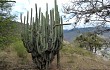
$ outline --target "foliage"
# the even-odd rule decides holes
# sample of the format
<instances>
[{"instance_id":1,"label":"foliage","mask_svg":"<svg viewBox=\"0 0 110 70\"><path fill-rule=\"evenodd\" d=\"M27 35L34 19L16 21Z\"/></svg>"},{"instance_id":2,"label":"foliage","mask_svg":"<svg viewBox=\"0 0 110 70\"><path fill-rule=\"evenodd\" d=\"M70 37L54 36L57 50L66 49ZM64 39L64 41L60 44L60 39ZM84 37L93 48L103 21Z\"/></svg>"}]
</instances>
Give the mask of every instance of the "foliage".
<instances>
[{"instance_id":1,"label":"foliage","mask_svg":"<svg viewBox=\"0 0 110 70\"><path fill-rule=\"evenodd\" d=\"M17 34L18 32L17 31L19 30L16 30L17 28L16 22L11 22L10 20L10 23L1 23L0 26L1 24L0 29L0 47L4 47L4 46L8 45L13 42L17 39L18 39L17 36L18 38ZM2 24L3 24L3 25L2 26Z\"/></svg>"},{"instance_id":2,"label":"foliage","mask_svg":"<svg viewBox=\"0 0 110 70\"><path fill-rule=\"evenodd\" d=\"M17 26L14 23L16 23L12 21L13 19L15 17L10 14L11 11L12 4L7 2L4 2L8 0L0 0L0 47L3 47L3 46L7 45L12 42L15 39L15 36L13 35L16 34L14 32L15 31L15 27ZM14 34L13 33L14 33ZM14 36L14 37L13 37Z\"/></svg>"},{"instance_id":3,"label":"foliage","mask_svg":"<svg viewBox=\"0 0 110 70\"><path fill-rule=\"evenodd\" d=\"M18 56L22 58L27 58L28 53L27 53L26 49L23 45L22 41L18 41L14 43L13 42L12 47L14 47L15 51L16 51Z\"/></svg>"},{"instance_id":4,"label":"foliage","mask_svg":"<svg viewBox=\"0 0 110 70\"><path fill-rule=\"evenodd\" d=\"M86 50L79 47L76 47L73 43L72 45L70 44L64 44L61 50L61 52L63 52L65 54L70 55L71 53L71 55L75 54L79 55L92 57L94 55L92 53Z\"/></svg>"},{"instance_id":5,"label":"foliage","mask_svg":"<svg viewBox=\"0 0 110 70\"><path fill-rule=\"evenodd\" d=\"M87 48L85 49L92 51L92 53L94 48L96 53L96 50L101 48L103 44L103 39L96 35L96 34L88 32L88 33L83 34L79 36L75 39L75 42L77 42L79 46L79 47L83 48Z\"/></svg>"}]
</instances>

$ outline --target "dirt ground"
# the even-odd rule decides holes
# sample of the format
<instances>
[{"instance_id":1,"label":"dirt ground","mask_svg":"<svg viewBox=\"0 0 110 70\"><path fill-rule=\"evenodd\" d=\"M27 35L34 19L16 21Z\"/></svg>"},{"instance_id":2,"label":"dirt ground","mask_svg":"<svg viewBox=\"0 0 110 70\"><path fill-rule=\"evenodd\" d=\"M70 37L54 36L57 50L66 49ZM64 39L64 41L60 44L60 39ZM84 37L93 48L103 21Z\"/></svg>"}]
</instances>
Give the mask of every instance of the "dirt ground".
<instances>
[{"instance_id":1,"label":"dirt ground","mask_svg":"<svg viewBox=\"0 0 110 70\"><path fill-rule=\"evenodd\" d=\"M98 59L94 59L87 57L83 57L79 55L79 56L75 54L70 56L66 55L61 55L60 67L61 68L57 69L56 57L55 59L52 63L50 67L50 70L110 70L110 63L107 61L102 61L99 57ZM26 63L20 63L21 59L19 59L18 64L14 64L13 62L1 61L0 62L0 70L37 70L34 63L31 61L33 60L31 60Z\"/></svg>"},{"instance_id":2,"label":"dirt ground","mask_svg":"<svg viewBox=\"0 0 110 70\"><path fill-rule=\"evenodd\" d=\"M110 63L109 59L108 61L103 60L101 56L94 56L96 55L90 56L86 56L76 53L69 53L64 51L62 52L61 50L60 55L60 68L58 69L57 68L56 58L55 58L50 67L50 70L105 70L110 70ZM7 50L9 51L4 51L0 52L0 70L37 70L36 67L31 58L31 56L32 55L28 54L28 58L25 60L24 60L20 58L16 55L16 52L11 51ZM67 48L66 51L68 50Z\"/></svg>"}]
</instances>

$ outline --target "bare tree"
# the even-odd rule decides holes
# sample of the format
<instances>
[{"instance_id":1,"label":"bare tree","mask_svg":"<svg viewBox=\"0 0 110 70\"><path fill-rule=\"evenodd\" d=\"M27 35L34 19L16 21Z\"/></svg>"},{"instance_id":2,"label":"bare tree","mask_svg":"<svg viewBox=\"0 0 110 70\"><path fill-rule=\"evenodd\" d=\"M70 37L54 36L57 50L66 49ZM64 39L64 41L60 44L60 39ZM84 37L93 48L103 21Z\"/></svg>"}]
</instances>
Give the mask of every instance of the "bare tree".
<instances>
[{"instance_id":1,"label":"bare tree","mask_svg":"<svg viewBox=\"0 0 110 70\"><path fill-rule=\"evenodd\" d=\"M76 21L75 24L78 25L76 24L82 20L84 20L84 24L88 23L96 27L97 30L96 33L100 33L98 34L108 31L110 31L110 28L104 28L107 27L109 24L110 26L110 0L70 0L72 1L68 4L63 5L63 12L67 14L69 14L73 13L74 15L70 18L67 20L73 19L71 18L76 17Z\"/></svg>"}]
</instances>

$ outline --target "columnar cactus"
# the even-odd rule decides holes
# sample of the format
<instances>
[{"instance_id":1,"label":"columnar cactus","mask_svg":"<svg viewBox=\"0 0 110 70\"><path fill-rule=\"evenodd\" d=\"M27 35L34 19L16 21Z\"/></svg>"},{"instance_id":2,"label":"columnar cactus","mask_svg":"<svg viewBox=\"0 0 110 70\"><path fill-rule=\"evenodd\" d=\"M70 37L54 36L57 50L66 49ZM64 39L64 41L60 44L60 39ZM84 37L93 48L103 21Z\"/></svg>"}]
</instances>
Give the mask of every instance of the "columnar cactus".
<instances>
[{"instance_id":1,"label":"columnar cactus","mask_svg":"<svg viewBox=\"0 0 110 70\"><path fill-rule=\"evenodd\" d=\"M58 5L56 4L56 0L55 1L55 8L51 10L50 9L50 13L48 13L48 4L46 4L46 13L45 17L41 11L41 8L39 8L39 13L37 10L37 4L35 4L36 13L35 18L35 22L33 17L32 14L32 8L31 10L30 25L29 22L29 12L27 12L27 20L25 16L24 18L24 22L23 22L22 18L22 14L21 17L21 23L25 23L24 24L23 29L23 31L21 35L24 46L27 50L28 52L32 54L32 58L34 62L39 70L50 70L48 69L50 65L50 64L53 60L56 54L58 59L57 60L59 65L59 51L61 47L63 39L63 32L62 19L59 15L58 9Z\"/></svg>"}]
</instances>

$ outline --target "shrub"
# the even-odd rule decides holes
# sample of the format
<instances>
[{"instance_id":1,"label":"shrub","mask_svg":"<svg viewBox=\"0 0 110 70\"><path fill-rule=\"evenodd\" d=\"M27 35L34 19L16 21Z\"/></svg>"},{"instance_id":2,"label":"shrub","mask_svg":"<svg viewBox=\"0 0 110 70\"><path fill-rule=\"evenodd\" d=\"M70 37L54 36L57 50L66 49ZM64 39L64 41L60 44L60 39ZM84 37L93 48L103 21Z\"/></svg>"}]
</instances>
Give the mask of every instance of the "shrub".
<instances>
[{"instance_id":1,"label":"shrub","mask_svg":"<svg viewBox=\"0 0 110 70\"><path fill-rule=\"evenodd\" d=\"M101 38L96 34L88 32L89 33L85 33L77 37L76 38L74 42L79 45L76 46L83 48L84 48L90 51L94 52L93 49L95 49L95 54L98 48L99 50L103 45L103 39Z\"/></svg>"},{"instance_id":2,"label":"shrub","mask_svg":"<svg viewBox=\"0 0 110 70\"><path fill-rule=\"evenodd\" d=\"M16 51L18 56L22 58L27 58L27 54L28 54L25 47L23 45L22 41L18 41L14 43L13 44L14 49L15 47L15 51Z\"/></svg>"},{"instance_id":3,"label":"shrub","mask_svg":"<svg viewBox=\"0 0 110 70\"><path fill-rule=\"evenodd\" d=\"M76 54L84 56L91 56L92 57L93 56L92 53L86 50L79 47L74 47L73 45L69 44L65 45L64 45L61 51L64 53L69 54Z\"/></svg>"}]
</instances>

